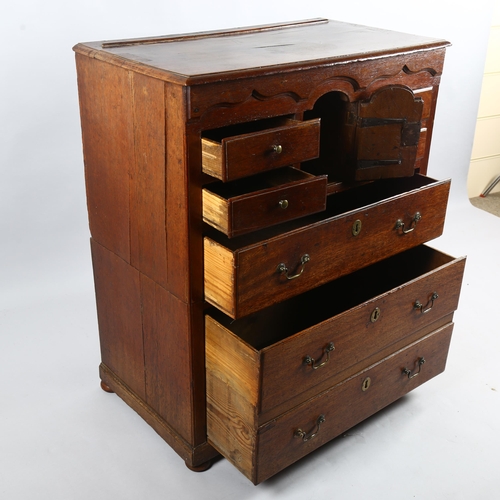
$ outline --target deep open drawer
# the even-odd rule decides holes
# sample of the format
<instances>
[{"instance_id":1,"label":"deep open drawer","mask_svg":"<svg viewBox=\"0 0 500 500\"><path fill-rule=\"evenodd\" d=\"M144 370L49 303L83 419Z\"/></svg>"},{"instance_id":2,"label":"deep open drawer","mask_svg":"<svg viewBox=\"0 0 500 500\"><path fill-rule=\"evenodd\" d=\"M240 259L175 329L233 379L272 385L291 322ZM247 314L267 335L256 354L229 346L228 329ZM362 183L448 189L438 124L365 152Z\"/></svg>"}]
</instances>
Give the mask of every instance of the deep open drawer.
<instances>
[{"instance_id":1,"label":"deep open drawer","mask_svg":"<svg viewBox=\"0 0 500 500\"><path fill-rule=\"evenodd\" d=\"M231 374L232 379L229 383L237 396L244 399L250 413L246 416L261 424L321 390L331 386L404 345L413 337L418 337L450 321L458 303L466 258L454 258L431 248L422 245L375 264L289 300L238 320L233 320L216 310L206 317L207 368L209 377L216 381ZM231 370L225 373L230 364Z\"/></svg>"},{"instance_id":2,"label":"deep open drawer","mask_svg":"<svg viewBox=\"0 0 500 500\"><path fill-rule=\"evenodd\" d=\"M229 239L214 231L204 238L204 272L205 300L233 318L239 318L348 274L356 270L440 236L443 231L450 181L437 181L420 175L409 178L383 180L329 196L326 211L237 238Z\"/></svg>"},{"instance_id":3,"label":"deep open drawer","mask_svg":"<svg viewBox=\"0 0 500 500\"><path fill-rule=\"evenodd\" d=\"M448 323L370 366L345 379L258 428L240 418L239 409L233 401L220 401L209 392L207 403L208 441L254 483L260 483L383 408L445 370L445 367L454 323Z\"/></svg>"}]
</instances>

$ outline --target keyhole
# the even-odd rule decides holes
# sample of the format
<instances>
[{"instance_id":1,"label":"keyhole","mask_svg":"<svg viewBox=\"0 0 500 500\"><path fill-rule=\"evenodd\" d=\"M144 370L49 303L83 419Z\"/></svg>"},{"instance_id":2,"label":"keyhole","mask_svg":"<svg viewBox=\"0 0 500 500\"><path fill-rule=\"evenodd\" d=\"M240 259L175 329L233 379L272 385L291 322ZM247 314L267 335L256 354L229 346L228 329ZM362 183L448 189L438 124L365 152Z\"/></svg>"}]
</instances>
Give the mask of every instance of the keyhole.
<instances>
[{"instance_id":1,"label":"keyhole","mask_svg":"<svg viewBox=\"0 0 500 500\"><path fill-rule=\"evenodd\" d=\"M376 322L379 318L381 313L380 309L378 307L374 309L371 314L370 319L372 323Z\"/></svg>"},{"instance_id":2,"label":"keyhole","mask_svg":"<svg viewBox=\"0 0 500 500\"><path fill-rule=\"evenodd\" d=\"M371 379L372 378L369 377L365 378L362 384L362 389L363 393L366 389L367 391L371 384Z\"/></svg>"},{"instance_id":3,"label":"keyhole","mask_svg":"<svg viewBox=\"0 0 500 500\"><path fill-rule=\"evenodd\" d=\"M361 230L362 224L361 220L357 219L353 224L352 228L352 232L353 236L358 236Z\"/></svg>"}]
</instances>

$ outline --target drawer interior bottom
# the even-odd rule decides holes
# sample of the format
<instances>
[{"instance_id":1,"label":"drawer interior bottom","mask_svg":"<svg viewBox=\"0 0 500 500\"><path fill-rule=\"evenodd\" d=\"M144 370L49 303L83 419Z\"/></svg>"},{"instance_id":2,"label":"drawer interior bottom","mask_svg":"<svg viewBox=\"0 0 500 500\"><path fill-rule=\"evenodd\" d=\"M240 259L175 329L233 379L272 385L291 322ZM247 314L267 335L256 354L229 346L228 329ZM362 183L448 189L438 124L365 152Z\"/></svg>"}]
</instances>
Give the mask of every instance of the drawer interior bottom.
<instances>
[{"instance_id":1,"label":"drawer interior bottom","mask_svg":"<svg viewBox=\"0 0 500 500\"><path fill-rule=\"evenodd\" d=\"M371 298L382 294L433 271L454 260L454 258L426 246L422 245L314 289L301 295L242 318L234 320L214 308L210 313L216 320L254 348L260 350L303 330L365 302Z\"/></svg>"}]
</instances>

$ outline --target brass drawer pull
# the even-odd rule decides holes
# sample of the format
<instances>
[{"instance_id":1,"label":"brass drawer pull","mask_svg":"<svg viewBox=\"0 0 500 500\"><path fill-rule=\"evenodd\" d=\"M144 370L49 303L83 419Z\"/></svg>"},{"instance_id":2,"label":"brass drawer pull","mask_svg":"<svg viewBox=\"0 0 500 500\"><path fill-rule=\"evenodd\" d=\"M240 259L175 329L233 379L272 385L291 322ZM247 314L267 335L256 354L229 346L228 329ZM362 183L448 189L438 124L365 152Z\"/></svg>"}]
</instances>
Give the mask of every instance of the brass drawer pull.
<instances>
[{"instance_id":1,"label":"brass drawer pull","mask_svg":"<svg viewBox=\"0 0 500 500\"><path fill-rule=\"evenodd\" d=\"M420 310L421 313L424 314L428 313L433 307L434 305L434 301L440 296L435 291L425 306L419 301L417 300L414 304L414 309L416 310Z\"/></svg>"},{"instance_id":2,"label":"brass drawer pull","mask_svg":"<svg viewBox=\"0 0 500 500\"><path fill-rule=\"evenodd\" d=\"M326 357L324 361L321 363L317 365L315 365L316 360L308 355L304 358L304 363L308 365L311 365L312 369L315 370L324 366L329 361L330 357L330 352L332 352L335 348L333 342L329 342L324 348L324 353Z\"/></svg>"},{"instance_id":3,"label":"brass drawer pull","mask_svg":"<svg viewBox=\"0 0 500 500\"><path fill-rule=\"evenodd\" d=\"M316 427L312 432L308 433L299 428L294 433L294 437L299 438L301 438L303 442L305 442L316 437L319 432L321 424L325 422L325 417L324 415L320 415L317 420L316 423Z\"/></svg>"},{"instance_id":4,"label":"brass drawer pull","mask_svg":"<svg viewBox=\"0 0 500 500\"><path fill-rule=\"evenodd\" d=\"M411 379L417 376L418 376L421 371L422 366L425 362L424 356L418 359L418 372L412 374L411 370L407 369L409 368L404 368L403 371L403 375L407 375L408 379Z\"/></svg>"},{"instance_id":5,"label":"brass drawer pull","mask_svg":"<svg viewBox=\"0 0 500 500\"><path fill-rule=\"evenodd\" d=\"M281 154L283 150L283 147L280 145L273 145L272 148L273 152L277 154Z\"/></svg>"},{"instance_id":6,"label":"brass drawer pull","mask_svg":"<svg viewBox=\"0 0 500 500\"><path fill-rule=\"evenodd\" d=\"M405 224L402 219L398 219L396 222L395 229L401 229L401 234L407 234L411 232L415 229L418 222L422 219L422 214L421 216L420 212L416 212L412 219L409 229L405 229Z\"/></svg>"},{"instance_id":7,"label":"brass drawer pull","mask_svg":"<svg viewBox=\"0 0 500 500\"><path fill-rule=\"evenodd\" d=\"M294 275L290 276L288 274L289 271L287 267L284 263L280 263L277 268L277 270L280 274L284 274L286 276L287 280L292 280L297 278L301 276L304 271L305 267L305 264L310 261L310 257L308 254L304 254L301 258L301 267L298 273Z\"/></svg>"},{"instance_id":8,"label":"brass drawer pull","mask_svg":"<svg viewBox=\"0 0 500 500\"><path fill-rule=\"evenodd\" d=\"M279 201L279 207L283 209L284 210L288 208L289 204L288 200L284 199Z\"/></svg>"}]
</instances>

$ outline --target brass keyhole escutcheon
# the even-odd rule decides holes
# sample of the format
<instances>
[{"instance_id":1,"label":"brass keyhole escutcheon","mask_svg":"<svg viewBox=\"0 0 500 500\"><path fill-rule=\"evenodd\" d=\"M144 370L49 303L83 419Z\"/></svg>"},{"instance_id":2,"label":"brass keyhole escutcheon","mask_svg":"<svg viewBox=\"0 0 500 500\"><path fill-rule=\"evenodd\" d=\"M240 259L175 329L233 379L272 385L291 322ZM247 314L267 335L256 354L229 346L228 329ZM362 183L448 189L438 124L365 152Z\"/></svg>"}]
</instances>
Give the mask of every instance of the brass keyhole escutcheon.
<instances>
[{"instance_id":1,"label":"brass keyhole escutcheon","mask_svg":"<svg viewBox=\"0 0 500 500\"><path fill-rule=\"evenodd\" d=\"M369 377L367 377L363 380L362 385L362 391L364 392L369 389L369 388L371 385L371 378Z\"/></svg>"},{"instance_id":2,"label":"brass keyhole escutcheon","mask_svg":"<svg viewBox=\"0 0 500 500\"><path fill-rule=\"evenodd\" d=\"M352 232L353 236L358 236L360 233L361 232L362 224L361 220L358 219L353 223L352 228Z\"/></svg>"},{"instance_id":3,"label":"brass keyhole escutcheon","mask_svg":"<svg viewBox=\"0 0 500 500\"><path fill-rule=\"evenodd\" d=\"M372 323L376 322L379 318L381 314L381 312L380 308L376 307L372 312L370 318L370 319Z\"/></svg>"}]
</instances>

